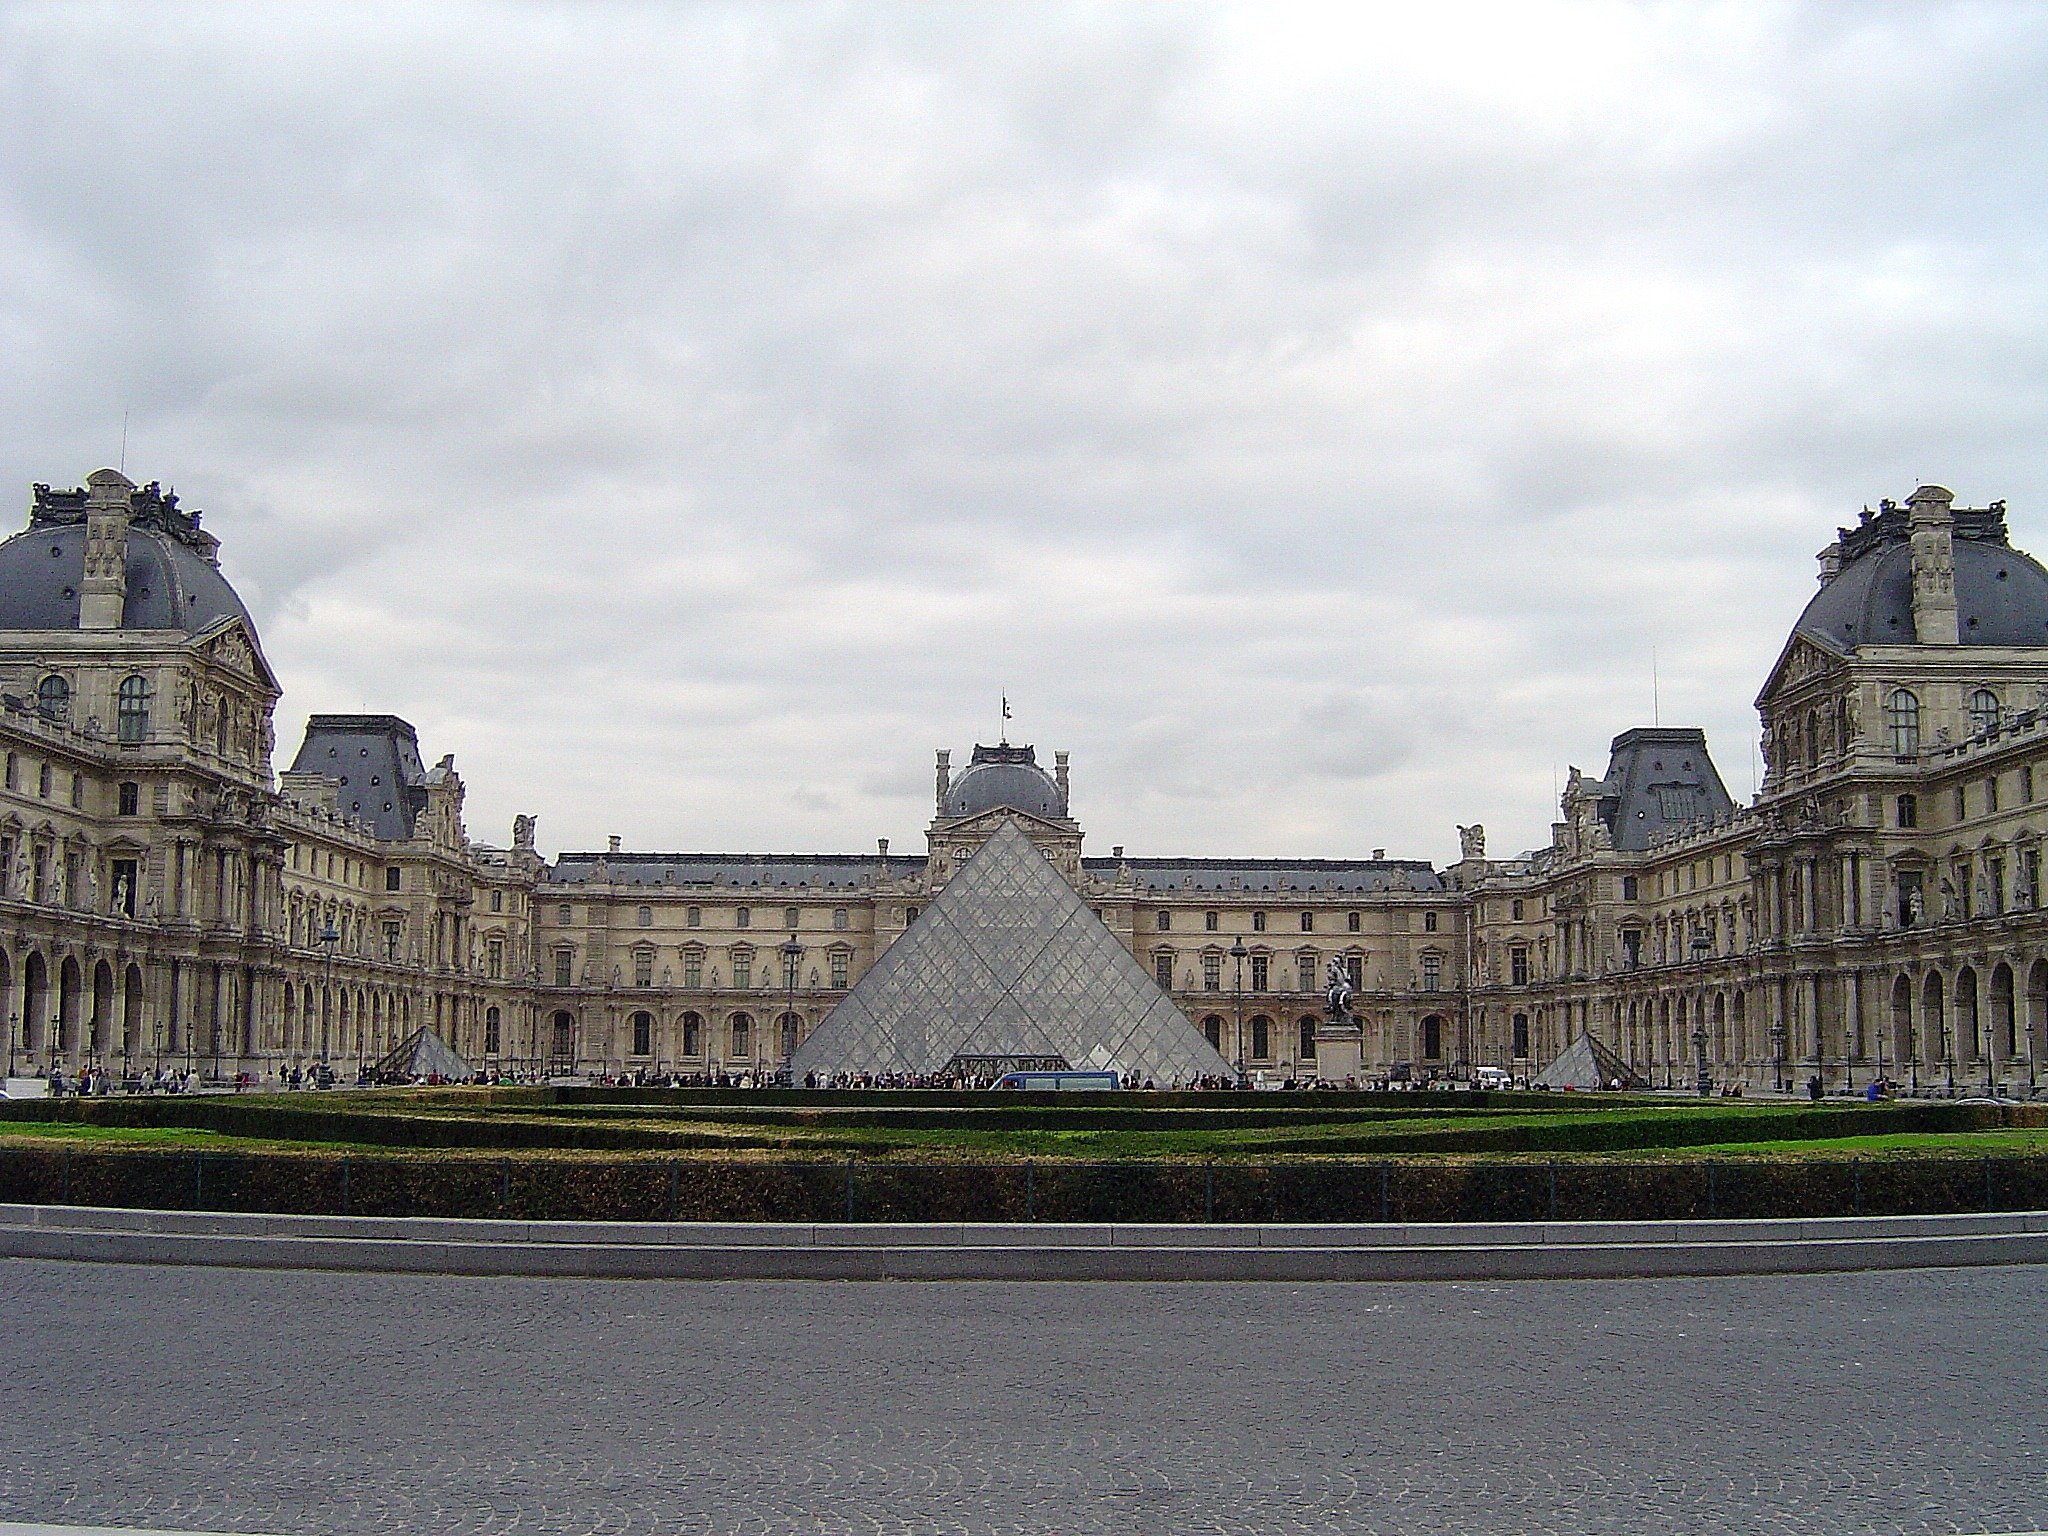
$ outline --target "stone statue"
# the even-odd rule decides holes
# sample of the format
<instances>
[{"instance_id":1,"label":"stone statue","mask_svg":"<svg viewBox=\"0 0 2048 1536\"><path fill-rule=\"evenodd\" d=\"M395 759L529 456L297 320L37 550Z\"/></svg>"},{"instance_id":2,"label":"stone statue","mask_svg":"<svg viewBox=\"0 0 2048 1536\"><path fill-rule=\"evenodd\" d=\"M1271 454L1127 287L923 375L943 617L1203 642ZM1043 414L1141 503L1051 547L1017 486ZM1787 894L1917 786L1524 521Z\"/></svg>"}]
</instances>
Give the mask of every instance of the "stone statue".
<instances>
[{"instance_id":1,"label":"stone statue","mask_svg":"<svg viewBox=\"0 0 2048 1536\"><path fill-rule=\"evenodd\" d=\"M98 865L95 860L89 868L87 878L88 910L98 914L101 910L101 879Z\"/></svg>"},{"instance_id":2,"label":"stone statue","mask_svg":"<svg viewBox=\"0 0 2048 1536\"><path fill-rule=\"evenodd\" d=\"M513 822L513 838L515 849L532 849L535 841L535 818L530 815L517 815Z\"/></svg>"},{"instance_id":3,"label":"stone statue","mask_svg":"<svg viewBox=\"0 0 2048 1536\"><path fill-rule=\"evenodd\" d=\"M1348 1023L1350 1019L1350 1005L1355 995L1346 964L1342 958L1332 956L1326 968L1326 1011L1332 1023Z\"/></svg>"},{"instance_id":4,"label":"stone statue","mask_svg":"<svg viewBox=\"0 0 2048 1536\"><path fill-rule=\"evenodd\" d=\"M1943 878L1939 887L1942 899L1944 921L1955 921L1960 915L1959 895L1955 886L1949 879Z\"/></svg>"},{"instance_id":5,"label":"stone statue","mask_svg":"<svg viewBox=\"0 0 2048 1536\"><path fill-rule=\"evenodd\" d=\"M130 909L129 880L125 873L115 880L112 912L117 915L127 915Z\"/></svg>"},{"instance_id":6,"label":"stone statue","mask_svg":"<svg viewBox=\"0 0 2048 1536\"><path fill-rule=\"evenodd\" d=\"M1486 837L1483 825L1475 824L1471 826L1458 826L1462 862L1485 858Z\"/></svg>"}]
</instances>

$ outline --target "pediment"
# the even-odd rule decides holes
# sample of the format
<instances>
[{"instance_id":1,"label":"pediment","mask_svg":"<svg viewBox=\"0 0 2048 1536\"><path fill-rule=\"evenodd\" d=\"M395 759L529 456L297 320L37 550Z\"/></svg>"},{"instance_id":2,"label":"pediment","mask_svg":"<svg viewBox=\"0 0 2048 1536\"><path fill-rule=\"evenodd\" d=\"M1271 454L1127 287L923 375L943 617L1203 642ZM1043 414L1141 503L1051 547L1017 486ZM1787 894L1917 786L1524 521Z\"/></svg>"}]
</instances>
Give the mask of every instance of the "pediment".
<instances>
[{"instance_id":1,"label":"pediment","mask_svg":"<svg viewBox=\"0 0 2048 1536\"><path fill-rule=\"evenodd\" d=\"M207 660L237 675L251 679L272 692L281 691L277 680L263 657L254 635L239 617L231 617L197 637L197 648Z\"/></svg>"},{"instance_id":2,"label":"pediment","mask_svg":"<svg viewBox=\"0 0 2048 1536\"><path fill-rule=\"evenodd\" d=\"M1759 708L1776 695L1817 678L1838 678L1844 671L1844 657L1802 633L1795 633L1788 641L1755 700Z\"/></svg>"}]
</instances>

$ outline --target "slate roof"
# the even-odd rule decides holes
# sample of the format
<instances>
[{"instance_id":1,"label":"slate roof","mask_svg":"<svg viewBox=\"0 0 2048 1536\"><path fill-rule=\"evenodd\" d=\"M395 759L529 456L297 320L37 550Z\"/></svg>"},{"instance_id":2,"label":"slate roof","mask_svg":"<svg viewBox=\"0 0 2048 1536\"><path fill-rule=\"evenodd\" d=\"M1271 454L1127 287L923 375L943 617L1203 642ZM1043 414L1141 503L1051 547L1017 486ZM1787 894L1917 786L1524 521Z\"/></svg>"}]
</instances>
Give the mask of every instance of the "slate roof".
<instances>
[{"instance_id":1,"label":"slate roof","mask_svg":"<svg viewBox=\"0 0 2048 1536\"><path fill-rule=\"evenodd\" d=\"M938 814L945 819L977 815L1002 806L1050 820L1067 819L1068 803L1054 779L1038 766L1033 746L1002 743L995 746L975 744L969 765L950 781Z\"/></svg>"},{"instance_id":2,"label":"slate roof","mask_svg":"<svg viewBox=\"0 0 2048 1536\"><path fill-rule=\"evenodd\" d=\"M389 715L315 715L309 718L306 735L289 772L318 774L339 781L338 810L365 822L380 840L401 841L411 838L418 814L427 804L426 776L414 728L404 719Z\"/></svg>"},{"instance_id":3,"label":"slate roof","mask_svg":"<svg viewBox=\"0 0 2048 1536\"><path fill-rule=\"evenodd\" d=\"M568 886L609 881L625 886L674 887L716 886L773 890L853 890L865 887L882 868L890 879L916 878L928 864L923 855L814 854L645 853L563 853L543 874L543 884ZM1156 896L1193 892L1273 894L1364 894L1382 891L1438 892L1447 889L1439 873L1422 860L1130 859L1084 858L1084 871L1107 883L1128 866L1141 891Z\"/></svg>"},{"instance_id":4,"label":"slate roof","mask_svg":"<svg viewBox=\"0 0 2048 1536\"><path fill-rule=\"evenodd\" d=\"M1606 779L1582 786L1599 797L1599 812L1618 851L1642 851L1672 833L1731 815L1734 807L1707 750L1705 734L1699 728L1636 728L1614 738Z\"/></svg>"},{"instance_id":5,"label":"slate roof","mask_svg":"<svg viewBox=\"0 0 2048 1536\"><path fill-rule=\"evenodd\" d=\"M241 620L256 635L248 611L216 565L217 540L199 530L199 514L179 511L175 498L153 485L132 492L122 628L200 634L229 618ZM56 491L38 485L29 527L0 544L0 630L77 629L86 535L83 491Z\"/></svg>"},{"instance_id":6,"label":"slate roof","mask_svg":"<svg viewBox=\"0 0 2048 1536\"><path fill-rule=\"evenodd\" d=\"M1911 599L1911 553L1908 509L1890 505L1853 529L1839 529L1843 565L1810 600L1794 629L1841 655L1863 646L1915 644ZM1967 646L2048 646L2048 571L2031 557L2010 546L2002 504L1983 509L1953 508L1955 586L1960 642Z\"/></svg>"}]
</instances>

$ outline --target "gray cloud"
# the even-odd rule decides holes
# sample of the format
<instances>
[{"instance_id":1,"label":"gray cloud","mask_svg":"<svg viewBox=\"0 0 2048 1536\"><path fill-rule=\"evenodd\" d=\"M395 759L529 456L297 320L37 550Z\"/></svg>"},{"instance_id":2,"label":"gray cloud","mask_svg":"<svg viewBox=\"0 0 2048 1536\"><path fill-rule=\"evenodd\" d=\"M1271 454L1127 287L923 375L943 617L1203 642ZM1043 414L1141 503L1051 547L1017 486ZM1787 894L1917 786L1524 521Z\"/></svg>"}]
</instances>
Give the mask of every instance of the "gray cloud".
<instances>
[{"instance_id":1,"label":"gray cloud","mask_svg":"<svg viewBox=\"0 0 2048 1536\"><path fill-rule=\"evenodd\" d=\"M392 708L463 765L479 836L532 809L554 845L866 848L877 833L911 846L929 810L929 750L989 735L999 688L1017 701L1022 735L1074 750L1077 807L1095 838L1151 852L1453 853L1452 823L1484 819L1501 848L1544 838L1554 775L1648 715L1653 648L1664 720L1705 724L1732 790L1749 788L1750 700L1811 586L1811 555L1860 504L1938 478L1973 500L2008 497L2022 544L2045 545L2048 18L2026 6L1583 5L1389 12L1287 7L394 7L386 9L17 7L0 12L1 481L75 479L112 456L131 412L129 467L206 507L287 688L281 735L312 709Z\"/></svg>"}]
</instances>

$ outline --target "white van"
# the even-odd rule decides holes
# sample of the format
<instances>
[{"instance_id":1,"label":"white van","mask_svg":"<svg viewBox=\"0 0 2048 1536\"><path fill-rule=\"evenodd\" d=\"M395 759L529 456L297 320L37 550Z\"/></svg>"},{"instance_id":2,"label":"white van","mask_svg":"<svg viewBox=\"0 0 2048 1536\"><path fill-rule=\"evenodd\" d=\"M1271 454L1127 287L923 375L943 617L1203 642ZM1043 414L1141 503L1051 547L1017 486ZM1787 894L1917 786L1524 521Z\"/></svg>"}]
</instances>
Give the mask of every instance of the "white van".
<instances>
[{"instance_id":1,"label":"white van","mask_svg":"<svg viewBox=\"0 0 2048 1536\"><path fill-rule=\"evenodd\" d=\"M1514 1084L1512 1075L1505 1069L1492 1066L1478 1066L1472 1069L1472 1087L1476 1090L1491 1090L1495 1091L1512 1089Z\"/></svg>"}]
</instances>

